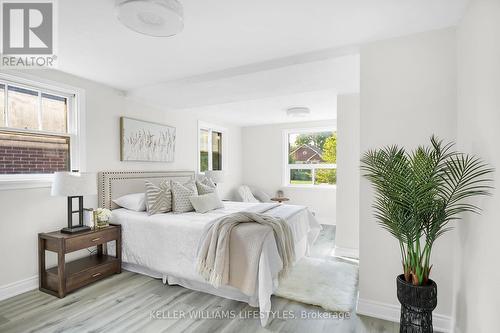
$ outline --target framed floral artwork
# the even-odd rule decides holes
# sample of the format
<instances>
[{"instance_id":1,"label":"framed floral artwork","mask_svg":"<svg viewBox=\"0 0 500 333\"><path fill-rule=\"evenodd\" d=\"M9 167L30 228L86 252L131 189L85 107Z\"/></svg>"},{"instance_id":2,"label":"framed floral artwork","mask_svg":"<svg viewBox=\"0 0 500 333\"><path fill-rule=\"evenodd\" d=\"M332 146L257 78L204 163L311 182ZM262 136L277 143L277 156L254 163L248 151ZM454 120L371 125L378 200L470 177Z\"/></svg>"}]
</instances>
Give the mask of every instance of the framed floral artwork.
<instances>
[{"instance_id":1,"label":"framed floral artwork","mask_svg":"<svg viewBox=\"0 0 500 333\"><path fill-rule=\"evenodd\" d=\"M173 162L175 155L176 131L175 127L161 124L143 121L125 117L120 117L120 124L121 148L121 161L135 161L158 162Z\"/></svg>"}]
</instances>

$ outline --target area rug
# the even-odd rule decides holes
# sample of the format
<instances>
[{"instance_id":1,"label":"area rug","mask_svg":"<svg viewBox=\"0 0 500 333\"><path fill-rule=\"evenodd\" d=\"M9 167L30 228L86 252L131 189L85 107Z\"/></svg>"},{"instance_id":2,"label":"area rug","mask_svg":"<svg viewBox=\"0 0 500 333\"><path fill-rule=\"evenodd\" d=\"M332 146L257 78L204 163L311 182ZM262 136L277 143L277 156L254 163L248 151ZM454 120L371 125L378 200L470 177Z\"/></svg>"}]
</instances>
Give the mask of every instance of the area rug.
<instances>
[{"instance_id":1,"label":"area rug","mask_svg":"<svg viewBox=\"0 0 500 333\"><path fill-rule=\"evenodd\" d=\"M287 277L281 280L279 287L275 295L292 300L322 307L326 310L346 312L354 309L357 292L358 274L358 265L325 259L304 257L294 266Z\"/></svg>"}]
</instances>

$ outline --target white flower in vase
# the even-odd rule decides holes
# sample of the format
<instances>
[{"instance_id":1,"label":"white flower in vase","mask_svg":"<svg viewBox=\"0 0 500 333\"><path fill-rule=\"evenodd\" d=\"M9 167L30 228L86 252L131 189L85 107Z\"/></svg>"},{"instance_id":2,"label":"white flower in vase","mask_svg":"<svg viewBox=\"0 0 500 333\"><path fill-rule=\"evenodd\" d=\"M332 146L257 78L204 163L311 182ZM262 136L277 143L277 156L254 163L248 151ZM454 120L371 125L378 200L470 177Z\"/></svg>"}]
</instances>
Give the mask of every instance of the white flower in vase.
<instances>
[{"instance_id":1,"label":"white flower in vase","mask_svg":"<svg viewBox=\"0 0 500 333\"><path fill-rule=\"evenodd\" d=\"M111 210L104 208L97 208L96 210L96 214L97 222L101 224L107 224L111 216Z\"/></svg>"}]
</instances>

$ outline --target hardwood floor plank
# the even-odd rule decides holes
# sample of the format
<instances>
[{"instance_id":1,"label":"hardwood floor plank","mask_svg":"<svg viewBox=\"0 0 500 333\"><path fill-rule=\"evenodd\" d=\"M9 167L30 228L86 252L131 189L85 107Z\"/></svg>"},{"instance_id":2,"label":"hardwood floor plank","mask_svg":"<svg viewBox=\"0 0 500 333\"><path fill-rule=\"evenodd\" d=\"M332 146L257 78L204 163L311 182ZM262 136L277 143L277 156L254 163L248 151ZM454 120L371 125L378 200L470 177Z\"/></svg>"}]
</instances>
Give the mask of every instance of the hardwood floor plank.
<instances>
[{"instance_id":1,"label":"hardwood floor plank","mask_svg":"<svg viewBox=\"0 0 500 333\"><path fill-rule=\"evenodd\" d=\"M241 302L226 299L222 299L219 301L210 303L210 305L202 310L202 313L205 313L209 315L211 319L204 320L198 316L197 318L191 319L187 326L181 330L176 330L177 327L180 327L180 323L176 323L169 332L220 332L233 321L232 316L233 313L237 314L241 312L243 308L245 308L246 304ZM218 318L214 318L216 314L227 314L227 317L223 319ZM196 309L198 312L199 308Z\"/></svg>"},{"instance_id":2,"label":"hardwood floor plank","mask_svg":"<svg viewBox=\"0 0 500 333\"><path fill-rule=\"evenodd\" d=\"M150 309L166 299L155 293L151 293L132 307L124 309L117 309L120 315L116 316L115 315L113 320L109 320L104 324L99 325L98 329L94 330L94 332L125 332L130 331L130 327L149 318L150 314ZM163 286L158 285L158 288L163 288Z\"/></svg>"},{"instance_id":3,"label":"hardwood floor plank","mask_svg":"<svg viewBox=\"0 0 500 333\"><path fill-rule=\"evenodd\" d=\"M37 290L34 290L27 292L0 302L0 313L6 313L8 310L21 305L22 306L41 299L51 299L53 296L43 293L42 293Z\"/></svg>"},{"instance_id":4,"label":"hardwood floor plank","mask_svg":"<svg viewBox=\"0 0 500 333\"><path fill-rule=\"evenodd\" d=\"M164 289L172 292L168 295L160 295L161 299L150 307L149 311L141 319L136 318L134 321L130 322L121 330L115 330L115 327L112 328L111 332L156 332L172 325L177 319L162 318L162 316L166 314L171 310L180 311L182 306L179 306L179 302L190 295L192 291L181 287L173 286L164 286ZM157 317L151 317L152 312L153 314L160 313ZM158 330L154 330L155 326Z\"/></svg>"},{"instance_id":5,"label":"hardwood floor plank","mask_svg":"<svg viewBox=\"0 0 500 333\"><path fill-rule=\"evenodd\" d=\"M49 297L39 297L28 299L23 302L10 307L2 311L2 316L3 315L10 320L15 320L17 316L21 315L25 315L31 312L35 312L44 307L48 305L52 304L53 300L52 301L52 296L44 294Z\"/></svg>"},{"instance_id":6,"label":"hardwood floor plank","mask_svg":"<svg viewBox=\"0 0 500 333\"><path fill-rule=\"evenodd\" d=\"M119 296L120 293L127 292L127 287L132 288L137 288L151 278L132 273L126 272L126 273L111 277L98 282L86 288L69 295L62 300L52 296L53 301L44 307L39 308L26 312L20 311L16 317L16 320L12 320L8 323L0 327L1 331L24 332L35 332L43 327L55 325L59 323L73 313L79 313L84 310L90 305L96 306L100 304L100 300L106 299L109 296ZM124 282L127 285L119 284Z\"/></svg>"},{"instance_id":7,"label":"hardwood floor plank","mask_svg":"<svg viewBox=\"0 0 500 333\"><path fill-rule=\"evenodd\" d=\"M235 332L242 333L246 333L261 332L262 328L260 322L260 318L253 316L248 316L248 314L258 311L258 308L252 307L245 303L244 305L239 311L242 315L230 321L220 332L226 333ZM271 325L270 322L265 330L266 332L273 331L270 329Z\"/></svg>"},{"instance_id":8,"label":"hardwood floor plank","mask_svg":"<svg viewBox=\"0 0 500 333\"><path fill-rule=\"evenodd\" d=\"M0 326L8 322L8 319L1 315L0 316Z\"/></svg>"},{"instance_id":9,"label":"hardwood floor plank","mask_svg":"<svg viewBox=\"0 0 500 333\"><path fill-rule=\"evenodd\" d=\"M114 294L102 299L97 304L91 304L80 311L72 313L70 316L66 314L65 321L47 329L58 332L74 331L78 328L85 327L85 330L96 332L103 331L99 328L108 324L106 323L112 322L119 317L122 312L127 310L143 300L149 300L153 297L159 297L155 295L151 295L150 291L155 288L158 288L158 284L152 279L141 285L141 290L136 288L125 291L118 295Z\"/></svg>"}]
</instances>

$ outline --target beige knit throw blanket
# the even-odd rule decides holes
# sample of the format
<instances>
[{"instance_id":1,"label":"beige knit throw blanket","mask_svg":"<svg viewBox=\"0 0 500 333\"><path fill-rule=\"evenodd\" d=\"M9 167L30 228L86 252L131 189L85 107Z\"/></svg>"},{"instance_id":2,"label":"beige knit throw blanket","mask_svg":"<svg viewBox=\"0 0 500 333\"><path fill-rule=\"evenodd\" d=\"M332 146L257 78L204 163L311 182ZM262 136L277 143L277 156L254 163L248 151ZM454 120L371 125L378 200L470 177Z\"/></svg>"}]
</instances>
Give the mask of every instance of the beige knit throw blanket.
<instances>
[{"instance_id":1,"label":"beige knit throw blanket","mask_svg":"<svg viewBox=\"0 0 500 333\"><path fill-rule=\"evenodd\" d=\"M280 273L280 277L287 274L295 260L295 252L292 231L284 219L277 217L251 212L237 212L212 222L201 241L198 253L196 269L201 276L213 286L217 288L222 285L228 285L236 288L247 295L253 295L256 289L260 257L264 242L269 233L273 232L279 254L283 263L283 268Z\"/></svg>"}]
</instances>

